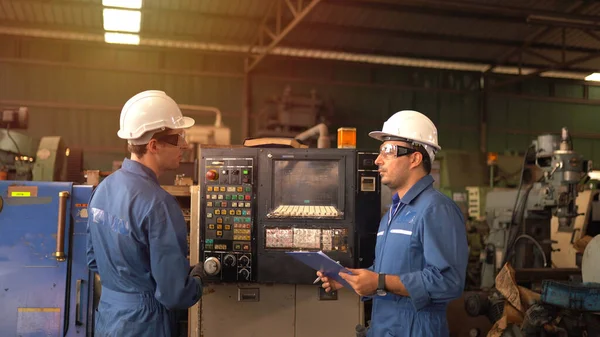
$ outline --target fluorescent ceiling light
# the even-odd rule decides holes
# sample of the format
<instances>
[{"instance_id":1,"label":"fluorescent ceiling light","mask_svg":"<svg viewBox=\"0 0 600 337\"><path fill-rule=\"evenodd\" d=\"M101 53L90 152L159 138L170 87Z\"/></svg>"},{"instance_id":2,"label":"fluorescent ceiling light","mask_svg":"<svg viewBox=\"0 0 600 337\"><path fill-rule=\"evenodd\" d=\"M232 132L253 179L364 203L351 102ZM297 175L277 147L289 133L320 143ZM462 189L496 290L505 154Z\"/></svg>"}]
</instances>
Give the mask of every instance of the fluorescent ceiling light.
<instances>
[{"instance_id":1,"label":"fluorescent ceiling light","mask_svg":"<svg viewBox=\"0 0 600 337\"><path fill-rule=\"evenodd\" d=\"M142 0L102 0L102 2L103 6L110 7L128 8L133 9L140 9L142 6Z\"/></svg>"},{"instance_id":2,"label":"fluorescent ceiling light","mask_svg":"<svg viewBox=\"0 0 600 337\"><path fill-rule=\"evenodd\" d=\"M600 81L600 73L593 73L585 77L585 80L588 81Z\"/></svg>"},{"instance_id":3,"label":"fluorescent ceiling light","mask_svg":"<svg viewBox=\"0 0 600 337\"><path fill-rule=\"evenodd\" d=\"M116 9L112 9L106 8L103 10L104 22L104 29L108 31L115 31L132 32L136 33L140 31L141 21L141 12L139 11Z\"/></svg>"},{"instance_id":4,"label":"fluorescent ceiling light","mask_svg":"<svg viewBox=\"0 0 600 337\"><path fill-rule=\"evenodd\" d=\"M129 34L110 32L105 32L105 42L109 43L122 44L126 44L139 45L140 43L140 39L139 35L135 34Z\"/></svg>"}]
</instances>

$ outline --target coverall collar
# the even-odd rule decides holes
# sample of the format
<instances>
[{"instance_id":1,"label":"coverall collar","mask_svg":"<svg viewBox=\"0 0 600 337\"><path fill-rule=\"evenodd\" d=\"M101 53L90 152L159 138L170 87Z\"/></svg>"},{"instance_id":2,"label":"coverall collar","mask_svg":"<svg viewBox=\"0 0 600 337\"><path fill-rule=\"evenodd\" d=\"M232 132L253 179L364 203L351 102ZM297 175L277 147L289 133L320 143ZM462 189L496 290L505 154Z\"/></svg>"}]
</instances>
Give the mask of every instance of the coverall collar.
<instances>
[{"instance_id":1,"label":"coverall collar","mask_svg":"<svg viewBox=\"0 0 600 337\"><path fill-rule=\"evenodd\" d=\"M422 178L410 188L401 200L396 192L392 198L394 204L398 204L396 203L401 202L404 204L410 204L418 195L432 184L434 180L431 175L427 175Z\"/></svg>"},{"instance_id":2,"label":"coverall collar","mask_svg":"<svg viewBox=\"0 0 600 337\"><path fill-rule=\"evenodd\" d=\"M153 181L157 184L159 184L158 178L155 173L151 169L144 165L136 161L132 160L128 158L125 158L122 165L122 169L123 169L134 174L136 174L149 179Z\"/></svg>"}]
</instances>

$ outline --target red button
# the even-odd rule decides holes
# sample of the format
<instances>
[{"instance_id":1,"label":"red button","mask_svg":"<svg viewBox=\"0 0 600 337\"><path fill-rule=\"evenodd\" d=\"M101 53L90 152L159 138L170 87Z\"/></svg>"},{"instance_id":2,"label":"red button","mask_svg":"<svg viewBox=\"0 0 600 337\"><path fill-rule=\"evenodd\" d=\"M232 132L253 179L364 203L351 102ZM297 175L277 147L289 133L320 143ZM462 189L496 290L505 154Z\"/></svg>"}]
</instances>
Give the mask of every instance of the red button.
<instances>
[{"instance_id":1,"label":"red button","mask_svg":"<svg viewBox=\"0 0 600 337\"><path fill-rule=\"evenodd\" d=\"M206 174L206 179L209 180L213 181L218 179L218 173L214 170L208 170Z\"/></svg>"},{"instance_id":2,"label":"red button","mask_svg":"<svg viewBox=\"0 0 600 337\"><path fill-rule=\"evenodd\" d=\"M249 195L245 195L245 200L251 200L251 196Z\"/></svg>"}]
</instances>

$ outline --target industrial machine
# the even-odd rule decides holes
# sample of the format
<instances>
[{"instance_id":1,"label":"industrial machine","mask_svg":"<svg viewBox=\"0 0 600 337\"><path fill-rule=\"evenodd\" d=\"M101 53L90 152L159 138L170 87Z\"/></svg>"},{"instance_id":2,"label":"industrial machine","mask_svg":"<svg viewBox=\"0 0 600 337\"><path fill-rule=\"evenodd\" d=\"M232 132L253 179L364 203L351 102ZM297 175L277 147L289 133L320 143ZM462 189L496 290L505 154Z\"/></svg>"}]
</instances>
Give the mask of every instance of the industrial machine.
<instances>
[{"instance_id":1,"label":"industrial machine","mask_svg":"<svg viewBox=\"0 0 600 337\"><path fill-rule=\"evenodd\" d=\"M563 128L560 136L548 134L539 136L528 149L523 161L523 169L528 161L535 161L535 165L544 171L543 176L533 184L526 186L521 183L517 190L492 191L487 194L486 205L487 222L490 229L485 245L482 263L481 280L481 289L492 288L497 271L508 261L516 268L536 268L551 267L551 253L552 249L551 232L551 220L554 215L558 220L557 232L573 232L574 219L579 215L576 203L579 185L591 168L591 163L573 150L571 138L567 129Z\"/></svg>"},{"instance_id":2,"label":"industrial machine","mask_svg":"<svg viewBox=\"0 0 600 337\"><path fill-rule=\"evenodd\" d=\"M82 166L81 156L78 162L69 159L71 152L61 137L55 136L43 137L38 141L22 133L7 129L0 129L0 172L3 176L0 180L39 181L63 181L72 180L73 174L69 175L69 170L73 171L77 174L81 174Z\"/></svg>"},{"instance_id":3,"label":"industrial machine","mask_svg":"<svg viewBox=\"0 0 600 337\"><path fill-rule=\"evenodd\" d=\"M87 268L86 255L86 244L87 204L92 192L92 186L81 186L61 182L0 181L0 336L92 336L94 305L94 278Z\"/></svg>"},{"instance_id":4,"label":"industrial machine","mask_svg":"<svg viewBox=\"0 0 600 337\"><path fill-rule=\"evenodd\" d=\"M219 147L200 147L200 181L197 200L192 195L191 261L204 264L208 289L199 304L190 311L191 336L236 336L269 335L302 337L315 335L346 336L353 333L355 325L362 322L362 304L359 297L351 290L341 290L332 294L325 293L319 285L314 285L315 271L290 257L284 252L293 250L322 251L349 267L366 267L372 265L376 233L380 216L380 182L375 161L377 154L348 149L315 149ZM313 323L326 317L328 324ZM200 228L194 229L196 219Z\"/></svg>"},{"instance_id":5,"label":"industrial machine","mask_svg":"<svg viewBox=\"0 0 600 337\"><path fill-rule=\"evenodd\" d=\"M294 94L290 86L286 86L283 91L282 95L269 97L254 120L253 137L294 137L299 133L321 123L327 123L332 117L334 113L334 108L331 100L320 97L314 89L310 91L310 95L305 96Z\"/></svg>"}]
</instances>

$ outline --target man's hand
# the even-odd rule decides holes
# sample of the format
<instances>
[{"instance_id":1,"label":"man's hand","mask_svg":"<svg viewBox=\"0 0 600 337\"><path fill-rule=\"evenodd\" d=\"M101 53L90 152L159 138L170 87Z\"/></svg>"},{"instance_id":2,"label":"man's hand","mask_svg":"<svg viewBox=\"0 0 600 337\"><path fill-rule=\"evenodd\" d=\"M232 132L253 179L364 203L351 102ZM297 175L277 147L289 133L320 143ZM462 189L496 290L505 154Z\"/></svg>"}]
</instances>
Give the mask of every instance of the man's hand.
<instances>
[{"instance_id":1,"label":"man's hand","mask_svg":"<svg viewBox=\"0 0 600 337\"><path fill-rule=\"evenodd\" d=\"M206 276L204 271L203 264L201 263L199 263L192 267L189 274L193 277L197 277L201 280Z\"/></svg>"},{"instance_id":2,"label":"man's hand","mask_svg":"<svg viewBox=\"0 0 600 337\"><path fill-rule=\"evenodd\" d=\"M367 269L354 269L346 268L353 274L349 274L341 272L339 274L342 278L348 282L358 295L363 296L368 296L372 295L376 292L378 284L378 274Z\"/></svg>"},{"instance_id":3,"label":"man's hand","mask_svg":"<svg viewBox=\"0 0 600 337\"><path fill-rule=\"evenodd\" d=\"M336 291L337 290L343 288L343 286L338 282L325 276L319 271L317 271L317 276L320 277L321 281L323 282L322 285L326 292Z\"/></svg>"}]
</instances>

